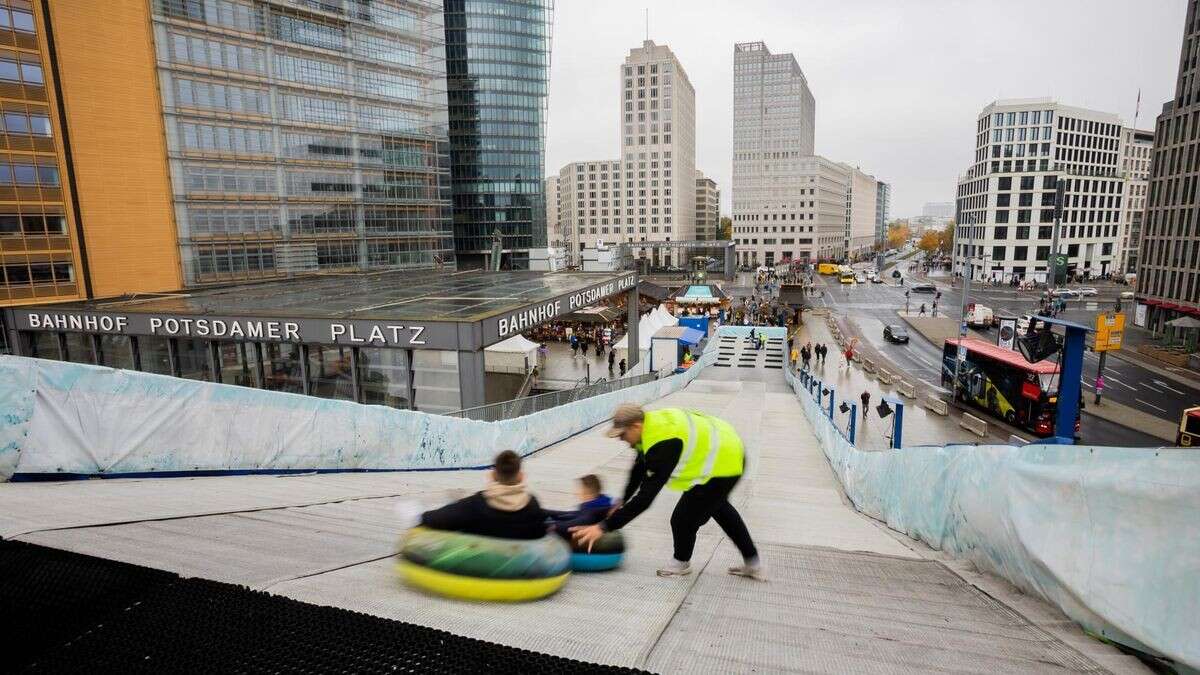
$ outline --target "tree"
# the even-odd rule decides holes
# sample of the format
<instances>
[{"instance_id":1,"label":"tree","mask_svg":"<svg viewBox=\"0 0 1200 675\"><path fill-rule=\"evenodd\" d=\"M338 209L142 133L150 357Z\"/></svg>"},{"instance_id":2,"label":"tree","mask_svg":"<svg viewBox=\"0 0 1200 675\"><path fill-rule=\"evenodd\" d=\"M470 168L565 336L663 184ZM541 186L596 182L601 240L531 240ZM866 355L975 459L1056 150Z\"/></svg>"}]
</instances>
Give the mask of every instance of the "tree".
<instances>
[{"instance_id":1,"label":"tree","mask_svg":"<svg viewBox=\"0 0 1200 675\"><path fill-rule=\"evenodd\" d=\"M888 225L887 238L887 243L889 247L894 249L901 248L911 238L911 232L907 222L903 221L894 221Z\"/></svg>"},{"instance_id":2,"label":"tree","mask_svg":"<svg viewBox=\"0 0 1200 675\"><path fill-rule=\"evenodd\" d=\"M956 228L956 223L951 219L938 235L939 237L939 249L944 253L949 254L953 249L953 245Z\"/></svg>"},{"instance_id":3,"label":"tree","mask_svg":"<svg viewBox=\"0 0 1200 675\"><path fill-rule=\"evenodd\" d=\"M717 229L716 238L720 240L728 240L732 239L732 221L730 217L725 216L720 218L719 225Z\"/></svg>"},{"instance_id":4,"label":"tree","mask_svg":"<svg viewBox=\"0 0 1200 675\"><path fill-rule=\"evenodd\" d=\"M922 234L917 247L928 254L932 254L936 251L940 250L942 245L940 233L932 230L927 230Z\"/></svg>"}]
</instances>

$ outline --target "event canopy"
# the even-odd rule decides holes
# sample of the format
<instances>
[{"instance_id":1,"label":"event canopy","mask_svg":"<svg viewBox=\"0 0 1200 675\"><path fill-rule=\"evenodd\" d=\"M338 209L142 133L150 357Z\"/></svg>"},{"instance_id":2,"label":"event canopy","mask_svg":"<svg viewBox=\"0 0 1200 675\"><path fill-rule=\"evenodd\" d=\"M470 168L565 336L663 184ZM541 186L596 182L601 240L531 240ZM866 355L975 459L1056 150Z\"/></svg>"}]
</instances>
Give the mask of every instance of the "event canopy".
<instances>
[{"instance_id":1,"label":"event canopy","mask_svg":"<svg viewBox=\"0 0 1200 675\"><path fill-rule=\"evenodd\" d=\"M703 332L693 328L681 326L668 326L660 329L654 334L653 338L670 338L675 339L683 344L692 345L698 344L704 336Z\"/></svg>"},{"instance_id":2,"label":"event canopy","mask_svg":"<svg viewBox=\"0 0 1200 675\"><path fill-rule=\"evenodd\" d=\"M485 372L502 372L521 373L525 372L526 362L530 368L538 366L538 349L540 345L536 342L530 340L519 334L493 345L485 348Z\"/></svg>"},{"instance_id":3,"label":"event canopy","mask_svg":"<svg viewBox=\"0 0 1200 675\"><path fill-rule=\"evenodd\" d=\"M653 335L661 328L668 326L675 326L679 321L661 306L643 316L638 323L639 349L649 349ZM614 349L629 349L628 333L614 345Z\"/></svg>"}]
</instances>

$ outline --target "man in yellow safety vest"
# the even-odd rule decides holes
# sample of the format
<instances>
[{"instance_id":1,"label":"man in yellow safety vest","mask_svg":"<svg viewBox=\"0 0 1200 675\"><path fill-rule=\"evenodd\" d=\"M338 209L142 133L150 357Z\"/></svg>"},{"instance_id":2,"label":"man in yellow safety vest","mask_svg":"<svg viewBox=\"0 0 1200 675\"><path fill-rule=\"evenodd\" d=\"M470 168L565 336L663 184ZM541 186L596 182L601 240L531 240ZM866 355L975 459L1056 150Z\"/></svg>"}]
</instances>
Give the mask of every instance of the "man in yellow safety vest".
<instances>
[{"instance_id":1,"label":"man in yellow safety vest","mask_svg":"<svg viewBox=\"0 0 1200 675\"><path fill-rule=\"evenodd\" d=\"M700 412L673 408L646 411L636 404L622 404L613 413L613 427L606 432L608 436L621 439L638 452L620 505L600 524L571 528L577 544L588 547L605 532L620 529L647 509L665 485L682 493L670 520L674 542L674 560L657 572L660 577L691 574L690 562L698 529L712 517L743 555L744 564L728 569L729 573L759 579L764 578L757 551L743 520L727 499L744 472L745 454L741 439L728 422Z\"/></svg>"}]
</instances>

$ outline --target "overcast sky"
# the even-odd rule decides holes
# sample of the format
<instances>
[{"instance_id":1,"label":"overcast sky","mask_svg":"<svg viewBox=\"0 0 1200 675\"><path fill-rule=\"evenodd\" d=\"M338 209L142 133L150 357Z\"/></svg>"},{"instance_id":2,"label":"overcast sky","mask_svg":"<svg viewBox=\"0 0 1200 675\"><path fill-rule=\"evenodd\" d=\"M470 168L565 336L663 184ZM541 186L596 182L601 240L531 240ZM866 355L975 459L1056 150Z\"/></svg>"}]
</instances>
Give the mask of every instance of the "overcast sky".
<instances>
[{"instance_id":1,"label":"overcast sky","mask_svg":"<svg viewBox=\"0 0 1200 675\"><path fill-rule=\"evenodd\" d=\"M763 40L773 53L794 53L816 98L816 152L858 167L893 185L892 216L918 215L925 201L952 201L957 178L972 161L975 119L983 106L998 98L1053 97L1063 103L1119 114L1129 125L1133 120L1138 89L1143 93L1138 128L1151 129L1163 102L1173 95L1185 13L1185 0L856 0L852 3L818 0L556 0L546 166L549 175L571 161L618 158L618 70L630 48L639 46L646 35L646 7L649 11L650 38L673 49L697 91L697 167L716 180L722 192L722 214L730 212L733 43Z\"/></svg>"}]
</instances>

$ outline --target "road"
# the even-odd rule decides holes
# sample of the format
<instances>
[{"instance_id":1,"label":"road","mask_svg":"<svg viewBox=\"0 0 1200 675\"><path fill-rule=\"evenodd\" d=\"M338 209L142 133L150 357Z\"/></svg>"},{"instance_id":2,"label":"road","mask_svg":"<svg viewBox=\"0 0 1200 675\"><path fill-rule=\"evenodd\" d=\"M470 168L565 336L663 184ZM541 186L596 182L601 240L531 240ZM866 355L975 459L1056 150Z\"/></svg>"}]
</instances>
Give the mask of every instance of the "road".
<instances>
[{"instance_id":1,"label":"road","mask_svg":"<svg viewBox=\"0 0 1200 675\"><path fill-rule=\"evenodd\" d=\"M906 278L905 286L896 286L889 273L884 273L888 281L882 284L841 285L826 277L826 292L815 301L818 306L827 306L837 313L853 318L871 344L890 357L899 368L924 381L940 385L941 345L934 345L914 331L909 331L910 343L898 345L884 341L882 335L884 324L903 324L897 313L905 307L905 292L912 284L903 261L900 265ZM1185 408L1200 402L1200 391L1171 380L1138 365L1109 357L1105 371L1105 397L1158 417L1176 422ZM1096 418L1085 411L1081 426L1082 441L1143 447L1157 447L1164 444L1161 439ZM1030 312L1030 305L1036 308L1036 295L1004 289L984 288L978 293L972 288L972 296L993 310L1017 314ZM943 295L939 302L939 316L949 310L952 317L959 317L960 290L938 283ZM1097 355L1088 351L1085 357L1083 382L1086 400L1090 403L1098 360ZM1079 302L1065 317L1082 322L1094 322L1095 310L1088 312L1085 303ZM935 296L912 293L909 299L912 309L924 302L930 309ZM983 331L979 336L994 342L995 332ZM1099 306L1110 306L1116 294L1106 302L1102 296Z\"/></svg>"}]
</instances>

